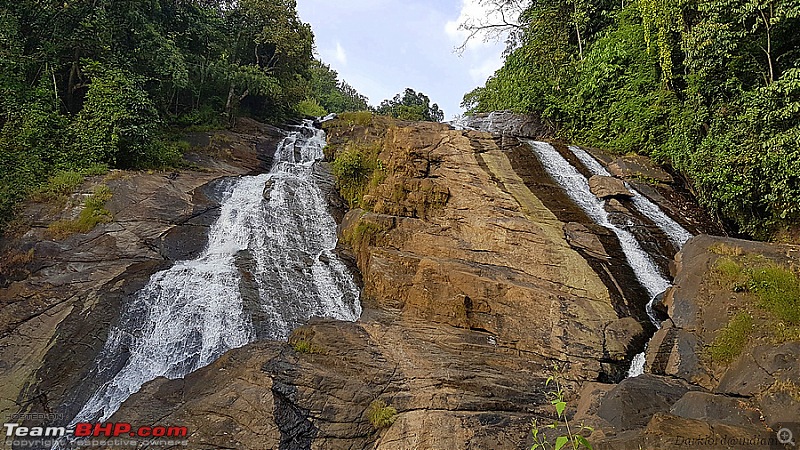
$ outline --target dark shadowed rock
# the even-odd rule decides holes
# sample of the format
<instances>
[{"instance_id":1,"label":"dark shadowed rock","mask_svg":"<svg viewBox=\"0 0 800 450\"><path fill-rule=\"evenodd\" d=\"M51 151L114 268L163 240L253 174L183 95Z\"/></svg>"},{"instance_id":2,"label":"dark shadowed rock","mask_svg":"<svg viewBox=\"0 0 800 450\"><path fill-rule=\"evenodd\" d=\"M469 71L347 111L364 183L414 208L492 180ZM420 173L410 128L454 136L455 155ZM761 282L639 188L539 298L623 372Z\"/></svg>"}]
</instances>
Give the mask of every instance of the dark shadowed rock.
<instances>
[{"instance_id":1,"label":"dark shadowed rock","mask_svg":"<svg viewBox=\"0 0 800 450\"><path fill-rule=\"evenodd\" d=\"M613 176L621 178L638 178L665 183L673 183L674 179L668 172L652 163L650 159L644 156L638 155L626 156L618 158L608 164L607 169Z\"/></svg>"},{"instance_id":2,"label":"dark shadowed rock","mask_svg":"<svg viewBox=\"0 0 800 450\"><path fill-rule=\"evenodd\" d=\"M646 426L654 414L658 412L668 412L677 401L693 387L684 381L647 374L636 377L625 379L616 387L608 392L597 410L597 415L609 423L615 430L620 431L632 430Z\"/></svg>"}]
</instances>

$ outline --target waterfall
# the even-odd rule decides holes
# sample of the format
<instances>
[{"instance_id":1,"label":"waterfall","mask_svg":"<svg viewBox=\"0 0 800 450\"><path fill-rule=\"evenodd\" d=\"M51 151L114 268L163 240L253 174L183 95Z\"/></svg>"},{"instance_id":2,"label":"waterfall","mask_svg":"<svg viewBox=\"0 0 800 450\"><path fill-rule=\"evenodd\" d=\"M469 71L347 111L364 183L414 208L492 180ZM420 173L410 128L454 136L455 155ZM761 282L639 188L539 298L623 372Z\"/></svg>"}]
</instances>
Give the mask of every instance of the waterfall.
<instances>
[{"instance_id":1,"label":"waterfall","mask_svg":"<svg viewBox=\"0 0 800 450\"><path fill-rule=\"evenodd\" d=\"M692 237L691 233L667 215L657 206L627 183L625 185L633 195L632 200L635 208L662 230L678 250ZM584 150L575 146L568 146L572 153L595 175L610 176L612 175L593 157ZM629 377L637 376L643 373L646 361L645 354L647 346L643 351L635 356L632 361L628 374ZM648 312L652 311L655 297L652 297L647 305ZM653 321L657 328L661 326L658 322Z\"/></svg>"},{"instance_id":2,"label":"waterfall","mask_svg":"<svg viewBox=\"0 0 800 450\"><path fill-rule=\"evenodd\" d=\"M171 268L154 274L122 313L119 325L111 329L106 343L95 362L95 373L107 382L99 388L69 425L81 422L108 419L128 397L139 390L143 384L158 377L179 378L212 362L228 350L242 346L258 338L286 339L290 332L314 315L355 322L361 314L359 291L345 265L333 251L337 242L335 221L329 214L322 194L312 177L313 166L321 157L326 136L308 121L289 134L277 148L273 167L268 174L241 177L228 188L221 205L220 216L209 229L208 243L202 254L193 260L176 262ZM243 295L243 277L257 290L257 294ZM128 356L118 364L120 355Z\"/></svg>"},{"instance_id":3,"label":"waterfall","mask_svg":"<svg viewBox=\"0 0 800 450\"><path fill-rule=\"evenodd\" d=\"M550 144L538 141L528 141L550 176L557 181L567 194L593 221L615 233L628 263L637 279L648 293L650 298L646 310L650 319L656 327L660 325L652 309L654 299L670 286L670 282L661 274L653 260L642 248L636 239L630 232L611 223L607 212L604 207L604 202L591 193L587 179L574 167ZM644 366L644 354L635 357L629 372L629 376L635 376L642 373ZM589 170L595 173L601 171L608 173L586 153Z\"/></svg>"},{"instance_id":4,"label":"waterfall","mask_svg":"<svg viewBox=\"0 0 800 450\"><path fill-rule=\"evenodd\" d=\"M632 200L635 208L662 230L678 250L692 237L692 234L662 211L658 206L653 203L626 182L625 184L628 189L633 195ZM569 148L576 157L595 175L612 176L597 160L590 155L585 150L575 146L569 146Z\"/></svg>"}]
</instances>

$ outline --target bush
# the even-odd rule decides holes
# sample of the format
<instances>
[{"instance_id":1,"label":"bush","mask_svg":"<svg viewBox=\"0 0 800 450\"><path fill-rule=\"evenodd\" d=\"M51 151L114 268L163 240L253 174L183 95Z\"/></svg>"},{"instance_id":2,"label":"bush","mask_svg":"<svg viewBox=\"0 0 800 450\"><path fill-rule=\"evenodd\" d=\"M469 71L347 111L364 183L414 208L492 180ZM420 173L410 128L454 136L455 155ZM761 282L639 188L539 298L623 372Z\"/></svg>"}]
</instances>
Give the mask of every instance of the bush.
<instances>
[{"instance_id":1,"label":"bush","mask_svg":"<svg viewBox=\"0 0 800 450\"><path fill-rule=\"evenodd\" d=\"M296 107L297 112L303 116L314 117L322 117L327 115L327 111L320 105L316 99L306 99L298 103Z\"/></svg>"},{"instance_id":2,"label":"bush","mask_svg":"<svg viewBox=\"0 0 800 450\"><path fill-rule=\"evenodd\" d=\"M379 429L388 427L394 423L397 415L397 411L394 407L387 405L385 401L378 399L370 403L367 412L367 417L369 421L375 429Z\"/></svg>"},{"instance_id":3,"label":"bush","mask_svg":"<svg viewBox=\"0 0 800 450\"><path fill-rule=\"evenodd\" d=\"M336 179L341 194L351 208L359 207L364 208L368 207L363 200L363 196L373 177L380 179L383 175L383 169L377 157L379 151L379 147L351 146L337 154L332 164L332 171Z\"/></svg>"},{"instance_id":4,"label":"bush","mask_svg":"<svg viewBox=\"0 0 800 450\"><path fill-rule=\"evenodd\" d=\"M147 92L139 86L143 81L129 72L104 66L96 62L89 62L84 69L91 79L85 103L71 129L74 136L73 153L84 157L88 161L101 162L120 167L144 167L162 164L165 158L163 145L158 144L159 127L161 123L158 112Z\"/></svg>"},{"instance_id":5,"label":"bush","mask_svg":"<svg viewBox=\"0 0 800 450\"><path fill-rule=\"evenodd\" d=\"M73 171L61 171L50 177L47 182L38 189L32 196L33 200L46 202L49 201L60 201L64 199L83 183L84 179L83 174Z\"/></svg>"}]
</instances>

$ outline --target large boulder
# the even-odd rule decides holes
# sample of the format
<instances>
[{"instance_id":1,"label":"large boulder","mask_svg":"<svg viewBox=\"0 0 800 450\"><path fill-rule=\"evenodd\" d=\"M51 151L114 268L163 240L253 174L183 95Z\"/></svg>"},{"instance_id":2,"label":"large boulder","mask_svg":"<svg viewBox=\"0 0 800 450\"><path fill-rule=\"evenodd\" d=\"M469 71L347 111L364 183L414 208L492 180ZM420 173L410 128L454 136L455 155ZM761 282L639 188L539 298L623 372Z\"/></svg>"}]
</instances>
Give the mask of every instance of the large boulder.
<instances>
[{"instance_id":1,"label":"large boulder","mask_svg":"<svg viewBox=\"0 0 800 450\"><path fill-rule=\"evenodd\" d=\"M622 180L612 177L599 175L595 175L589 178L589 183L590 191L596 196L601 199L614 198L631 198L633 195L627 188Z\"/></svg>"}]
</instances>

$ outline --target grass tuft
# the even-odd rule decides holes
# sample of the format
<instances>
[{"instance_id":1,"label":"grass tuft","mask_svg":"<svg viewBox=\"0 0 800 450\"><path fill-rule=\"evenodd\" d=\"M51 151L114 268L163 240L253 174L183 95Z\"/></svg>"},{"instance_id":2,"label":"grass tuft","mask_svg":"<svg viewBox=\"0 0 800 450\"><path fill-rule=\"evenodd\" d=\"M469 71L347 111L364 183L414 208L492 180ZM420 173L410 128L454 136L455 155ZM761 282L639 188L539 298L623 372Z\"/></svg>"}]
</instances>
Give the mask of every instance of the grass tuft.
<instances>
[{"instance_id":1,"label":"grass tuft","mask_svg":"<svg viewBox=\"0 0 800 450\"><path fill-rule=\"evenodd\" d=\"M394 407L387 405L385 401L377 399L370 404L367 410L367 417L369 421L375 429L379 429L387 427L391 425L395 422L397 415L397 411Z\"/></svg>"},{"instance_id":2,"label":"grass tuft","mask_svg":"<svg viewBox=\"0 0 800 450\"><path fill-rule=\"evenodd\" d=\"M105 203L112 198L112 192L107 186L103 185L96 188L94 193L86 199L84 207L77 218L72 220L60 220L49 225L48 229L56 238L63 238L76 233L85 233L92 230L97 224L110 222L113 219L111 214L105 207Z\"/></svg>"},{"instance_id":3,"label":"grass tuft","mask_svg":"<svg viewBox=\"0 0 800 450\"><path fill-rule=\"evenodd\" d=\"M298 339L291 344L293 349L298 353L309 354L318 354L322 353L322 349L310 341L303 339Z\"/></svg>"},{"instance_id":4,"label":"grass tuft","mask_svg":"<svg viewBox=\"0 0 800 450\"><path fill-rule=\"evenodd\" d=\"M731 319L725 327L721 329L719 333L712 343L709 349L709 354L712 360L716 362L730 363L738 357L746 345L749 337L753 330L753 318L747 313L739 313Z\"/></svg>"}]
</instances>

